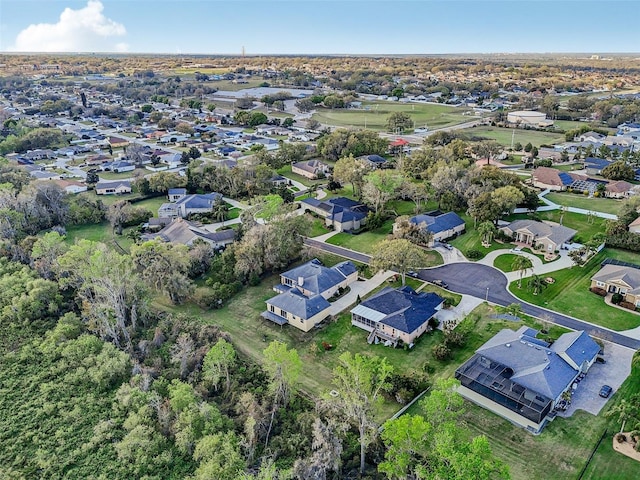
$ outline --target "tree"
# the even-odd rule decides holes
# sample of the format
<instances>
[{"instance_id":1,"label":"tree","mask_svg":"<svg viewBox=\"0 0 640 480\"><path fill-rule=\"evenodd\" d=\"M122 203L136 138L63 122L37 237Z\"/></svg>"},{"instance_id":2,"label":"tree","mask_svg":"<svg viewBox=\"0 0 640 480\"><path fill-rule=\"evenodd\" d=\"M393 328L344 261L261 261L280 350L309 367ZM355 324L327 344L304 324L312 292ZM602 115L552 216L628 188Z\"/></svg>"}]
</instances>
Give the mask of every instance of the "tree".
<instances>
[{"instance_id":1,"label":"tree","mask_svg":"<svg viewBox=\"0 0 640 480\"><path fill-rule=\"evenodd\" d=\"M309 112L314 109L315 109L315 104L310 100L306 98L302 98L304 99L297 100L295 103L296 109L297 107L299 111L303 113Z\"/></svg>"},{"instance_id":2,"label":"tree","mask_svg":"<svg viewBox=\"0 0 640 480\"><path fill-rule=\"evenodd\" d=\"M235 362L236 357L236 353L232 344L221 338L209 351L205 356L202 369L204 379L212 384L217 391L221 378L225 378L225 392L228 393L230 388L230 369Z\"/></svg>"},{"instance_id":3,"label":"tree","mask_svg":"<svg viewBox=\"0 0 640 480\"><path fill-rule=\"evenodd\" d=\"M508 214L512 213L513 209L524 200L525 196L520 189L514 186L508 185L503 187L498 188L491 193L491 199L496 204L499 209L500 213L504 213Z\"/></svg>"},{"instance_id":4,"label":"tree","mask_svg":"<svg viewBox=\"0 0 640 480\"><path fill-rule=\"evenodd\" d=\"M180 376L183 380L187 377L189 364L193 359L195 347L193 340L189 334L182 333L178 338L175 344L171 348L171 361L180 365Z\"/></svg>"},{"instance_id":5,"label":"tree","mask_svg":"<svg viewBox=\"0 0 640 480\"><path fill-rule=\"evenodd\" d=\"M296 460L294 467L294 473L297 478L307 480L327 480L327 473L331 471L338 472L340 464L343 448L339 433L343 433L344 425L338 424L333 419L329 419L325 422L319 418L315 418L313 425L312 453L309 458Z\"/></svg>"},{"instance_id":6,"label":"tree","mask_svg":"<svg viewBox=\"0 0 640 480\"><path fill-rule=\"evenodd\" d=\"M523 152L530 153L533 147L532 143L530 142L529 142L525 145L524 150L525 151Z\"/></svg>"},{"instance_id":7,"label":"tree","mask_svg":"<svg viewBox=\"0 0 640 480\"><path fill-rule=\"evenodd\" d=\"M193 146L189 149L188 153L190 158L192 159L196 159L200 157L201 155L201 153L197 147Z\"/></svg>"},{"instance_id":8,"label":"tree","mask_svg":"<svg viewBox=\"0 0 640 480\"><path fill-rule=\"evenodd\" d=\"M634 180L635 176L635 171L633 167L629 165L622 161L617 161L603 168L601 172L602 176L608 179L613 180L625 180L629 181Z\"/></svg>"},{"instance_id":9,"label":"tree","mask_svg":"<svg viewBox=\"0 0 640 480\"><path fill-rule=\"evenodd\" d=\"M490 221L484 221L478 225L477 230L480 235L481 235L483 244L490 245L494 237L497 232L497 229L494 224Z\"/></svg>"},{"instance_id":10,"label":"tree","mask_svg":"<svg viewBox=\"0 0 640 480\"><path fill-rule=\"evenodd\" d=\"M283 127L288 128L292 127L295 121L293 118L289 117L283 120L282 125Z\"/></svg>"},{"instance_id":11,"label":"tree","mask_svg":"<svg viewBox=\"0 0 640 480\"><path fill-rule=\"evenodd\" d=\"M403 286L405 283L405 276L407 271L427 267L429 259L423 249L413 244L409 240L403 239L394 239L390 240L383 240L378 246L370 261L370 267L372 271L389 270L393 270L401 274Z\"/></svg>"},{"instance_id":12,"label":"tree","mask_svg":"<svg viewBox=\"0 0 640 480\"><path fill-rule=\"evenodd\" d=\"M617 417L617 421L621 423L620 433L624 432L625 424L629 421L635 421L635 423L640 423L640 394L636 394L628 399L623 399L604 414L607 417Z\"/></svg>"},{"instance_id":13,"label":"tree","mask_svg":"<svg viewBox=\"0 0 640 480\"><path fill-rule=\"evenodd\" d=\"M474 144L473 147L474 154L481 159L487 159L487 165L489 165L494 156L502 150L502 146L493 140L484 140Z\"/></svg>"},{"instance_id":14,"label":"tree","mask_svg":"<svg viewBox=\"0 0 640 480\"><path fill-rule=\"evenodd\" d=\"M396 218L393 230L393 237L399 239L405 239L417 245L424 246L428 246L433 238L433 234L427 230L429 229L424 221L419 224L411 222L409 216L401 216Z\"/></svg>"},{"instance_id":15,"label":"tree","mask_svg":"<svg viewBox=\"0 0 640 480\"><path fill-rule=\"evenodd\" d=\"M522 279L525 274L527 270L533 268L533 264L531 260L527 257L523 255L516 255L511 265L512 271L519 271L519 277L518 288L521 288Z\"/></svg>"},{"instance_id":16,"label":"tree","mask_svg":"<svg viewBox=\"0 0 640 480\"><path fill-rule=\"evenodd\" d=\"M275 416L280 407L286 405L297 388L298 381L302 368L302 363L299 357L296 349L288 349L286 344L279 341L273 341L269 345L263 352L264 356L264 361L263 366L269 377L269 389L273 399L270 420L265 439L265 448L267 447Z\"/></svg>"},{"instance_id":17,"label":"tree","mask_svg":"<svg viewBox=\"0 0 640 480\"><path fill-rule=\"evenodd\" d=\"M365 182L362 191L362 196L365 202L372 207L376 214L384 210L389 201L397 197L398 192L404 181L403 177L397 173L386 170L376 170L365 176Z\"/></svg>"},{"instance_id":18,"label":"tree","mask_svg":"<svg viewBox=\"0 0 640 480\"><path fill-rule=\"evenodd\" d=\"M94 185L99 182L99 176L97 172L93 171L88 171L87 174L85 181L88 184Z\"/></svg>"},{"instance_id":19,"label":"tree","mask_svg":"<svg viewBox=\"0 0 640 480\"><path fill-rule=\"evenodd\" d=\"M190 136L194 134L194 130L192 126L188 123L182 122L183 123L178 123L175 128L176 131L182 133L186 135L190 135Z\"/></svg>"},{"instance_id":20,"label":"tree","mask_svg":"<svg viewBox=\"0 0 640 480\"><path fill-rule=\"evenodd\" d=\"M387 118L386 127L388 132L395 133L401 133L408 129L413 129L414 123L408 113L402 112L394 112Z\"/></svg>"},{"instance_id":21,"label":"tree","mask_svg":"<svg viewBox=\"0 0 640 480\"><path fill-rule=\"evenodd\" d=\"M234 432L230 431L226 433L217 433L204 436L197 444L193 456L195 460L200 462L195 472L194 480L236 480L245 467L245 463L242 458L238 440Z\"/></svg>"},{"instance_id":22,"label":"tree","mask_svg":"<svg viewBox=\"0 0 640 480\"><path fill-rule=\"evenodd\" d=\"M349 352L345 352L339 357L340 363L333 371L333 378L332 382L338 394L333 400L338 412L342 414L347 420L355 425L358 430L360 447L360 473L365 474L365 456L367 447L376 439L378 431L375 421L375 417L379 407L383 400L382 394L390 389L389 379L393 371L393 367L383 358L358 354L353 355Z\"/></svg>"},{"instance_id":23,"label":"tree","mask_svg":"<svg viewBox=\"0 0 640 480\"><path fill-rule=\"evenodd\" d=\"M60 235L58 232L52 231L38 238L33 245L31 252L31 257L35 268L41 277L50 280L54 278L57 259L67 251L68 247L65 241L65 236Z\"/></svg>"},{"instance_id":24,"label":"tree","mask_svg":"<svg viewBox=\"0 0 640 480\"><path fill-rule=\"evenodd\" d=\"M548 286L546 280L540 276L534 273L528 282L528 288L532 291L533 295L538 295L542 290Z\"/></svg>"},{"instance_id":25,"label":"tree","mask_svg":"<svg viewBox=\"0 0 640 480\"><path fill-rule=\"evenodd\" d=\"M362 189L364 182L364 176L369 170L364 163L356 160L352 155L341 158L335 164L333 172L333 177L342 184L349 183L352 185L353 194L357 197L362 196Z\"/></svg>"}]
</instances>

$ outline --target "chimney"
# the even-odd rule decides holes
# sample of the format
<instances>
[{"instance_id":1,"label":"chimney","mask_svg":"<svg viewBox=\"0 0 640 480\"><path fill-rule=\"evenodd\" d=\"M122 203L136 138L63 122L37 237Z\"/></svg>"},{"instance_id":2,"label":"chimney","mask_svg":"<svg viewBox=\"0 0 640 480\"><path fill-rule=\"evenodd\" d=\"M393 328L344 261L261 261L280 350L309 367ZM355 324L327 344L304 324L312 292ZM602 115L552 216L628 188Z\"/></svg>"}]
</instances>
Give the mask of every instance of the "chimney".
<instances>
[{"instance_id":1,"label":"chimney","mask_svg":"<svg viewBox=\"0 0 640 480\"><path fill-rule=\"evenodd\" d=\"M300 276L298 278L298 284L299 286L303 286L304 284L304 277Z\"/></svg>"}]
</instances>

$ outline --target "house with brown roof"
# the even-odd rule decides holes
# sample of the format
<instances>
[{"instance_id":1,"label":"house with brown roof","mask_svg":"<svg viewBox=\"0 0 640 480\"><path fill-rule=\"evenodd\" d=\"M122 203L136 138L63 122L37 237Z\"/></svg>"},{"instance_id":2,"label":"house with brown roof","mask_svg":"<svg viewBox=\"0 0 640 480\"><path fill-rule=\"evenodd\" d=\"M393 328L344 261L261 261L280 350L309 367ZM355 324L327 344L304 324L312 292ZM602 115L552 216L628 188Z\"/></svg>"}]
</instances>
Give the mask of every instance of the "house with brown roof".
<instances>
[{"instance_id":1,"label":"house with brown roof","mask_svg":"<svg viewBox=\"0 0 640 480\"><path fill-rule=\"evenodd\" d=\"M640 217L639 217L629 224L628 228L629 232L634 233L640 233Z\"/></svg>"},{"instance_id":2,"label":"house with brown roof","mask_svg":"<svg viewBox=\"0 0 640 480\"><path fill-rule=\"evenodd\" d=\"M517 220L500 229L509 236L513 238L515 242L527 245L551 253L561 249L565 243L569 243L577 231L561 225L552 225L545 223L526 219L524 220Z\"/></svg>"},{"instance_id":3,"label":"house with brown roof","mask_svg":"<svg viewBox=\"0 0 640 480\"><path fill-rule=\"evenodd\" d=\"M605 260L602 267L591 279L591 288L599 288L604 290L608 293L618 293L622 295L625 301L640 307L640 266L630 264L626 265L604 264L607 260Z\"/></svg>"},{"instance_id":4,"label":"house with brown roof","mask_svg":"<svg viewBox=\"0 0 640 480\"><path fill-rule=\"evenodd\" d=\"M609 198L617 198L615 199L625 198L629 196L633 185L626 181L621 180L619 181L611 182L606 185L604 195Z\"/></svg>"},{"instance_id":5,"label":"house with brown roof","mask_svg":"<svg viewBox=\"0 0 640 480\"><path fill-rule=\"evenodd\" d=\"M108 142L110 146L114 148L119 147L124 147L129 145L130 143L129 141L123 138L119 137L110 136L109 138L108 136Z\"/></svg>"},{"instance_id":6,"label":"house with brown roof","mask_svg":"<svg viewBox=\"0 0 640 480\"><path fill-rule=\"evenodd\" d=\"M554 191L561 191L565 190L575 182L578 181L587 181L589 177L574 173L565 172L549 167L537 167L532 174L532 182L533 186L544 190L547 189Z\"/></svg>"}]
</instances>

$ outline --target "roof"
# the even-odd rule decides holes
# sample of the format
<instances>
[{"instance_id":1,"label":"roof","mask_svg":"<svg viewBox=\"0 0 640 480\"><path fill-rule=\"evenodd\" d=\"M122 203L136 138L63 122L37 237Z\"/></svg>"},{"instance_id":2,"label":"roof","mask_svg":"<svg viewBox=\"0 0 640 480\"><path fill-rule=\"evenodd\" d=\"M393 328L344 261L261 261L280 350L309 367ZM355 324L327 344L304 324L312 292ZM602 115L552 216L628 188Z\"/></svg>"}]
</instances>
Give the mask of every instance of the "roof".
<instances>
[{"instance_id":1,"label":"roof","mask_svg":"<svg viewBox=\"0 0 640 480\"><path fill-rule=\"evenodd\" d=\"M596 343L583 331L575 331L564 334L555 341L550 349L560 355L567 355L579 369L584 362L591 362L600 350L600 346Z\"/></svg>"},{"instance_id":2,"label":"roof","mask_svg":"<svg viewBox=\"0 0 640 480\"><path fill-rule=\"evenodd\" d=\"M321 201L314 198L303 199L301 202L314 207L326 212L326 217L334 221L342 223L354 220L360 220L365 218L369 210L365 205L345 197L336 197L325 201Z\"/></svg>"},{"instance_id":3,"label":"roof","mask_svg":"<svg viewBox=\"0 0 640 480\"><path fill-rule=\"evenodd\" d=\"M350 275L357 271L355 265L350 261L344 261L330 268L323 266L319 260L315 259L281 274L281 276L292 281L297 285L314 294L321 294L342 282ZM302 278L302 284L299 283Z\"/></svg>"},{"instance_id":4,"label":"roof","mask_svg":"<svg viewBox=\"0 0 640 480\"><path fill-rule=\"evenodd\" d=\"M131 185L130 181L122 180L120 181L102 182L98 182L95 187L97 189L105 189L103 188L111 189L111 188L115 189L121 186L131 189Z\"/></svg>"},{"instance_id":5,"label":"roof","mask_svg":"<svg viewBox=\"0 0 640 480\"><path fill-rule=\"evenodd\" d=\"M382 164L387 162L387 159L379 155L371 154L373 155L369 155L362 157L362 159L375 164Z\"/></svg>"},{"instance_id":6,"label":"roof","mask_svg":"<svg viewBox=\"0 0 640 480\"><path fill-rule=\"evenodd\" d=\"M594 157L587 157L584 161L585 168L595 168L601 170L606 167L612 164L613 162L605 159Z\"/></svg>"},{"instance_id":7,"label":"roof","mask_svg":"<svg viewBox=\"0 0 640 480\"><path fill-rule=\"evenodd\" d=\"M636 226L640 226L640 215L639 217L634 220L634 221L629 224L629 227Z\"/></svg>"},{"instance_id":8,"label":"roof","mask_svg":"<svg viewBox=\"0 0 640 480\"><path fill-rule=\"evenodd\" d=\"M362 302L350 312L389 326L406 333L410 334L427 322L437 311L444 301L440 296L431 292L422 292L418 293L409 287L397 289L387 287L368 299Z\"/></svg>"},{"instance_id":9,"label":"roof","mask_svg":"<svg viewBox=\"0 0 640 480\"><path fill-rule=\"evenodd\" d=\"M311 297L307 297L295 288L293 288L288 291L280 294L266 301L267 305L272 305L303 319L308 319L330 307L330 303L320 295L315 295Z\"/></svg>"},{"instance_id":10,"label":"roof","mask_svg":"<svg viewBox=\"0 0 640 480\"><path fill-rule=\"evenodd\" d=\"M235 231L231 229L214 232L209 232L199 228L193 223L181 218L176 218L156 235L164 241L173 243L188 244L199 238L215 243L230 242L235 239Z\"/></svg>"},{"instance_id":11,"label":"roof","mask_svg":"<svg viewBox=\"0 0 640 480\"><path fill-rule=\"evenodd\" d=\"M624 193L629 191L634 186L628 182L623 180L619 180L614 182L608 183L606 187L606 191L610 192L619 193Z\"/></svg>"},{"instance_id":12,"label":"roof","mask_svg":"<svg viewBox=\"0 0 640 480\"><path fill-rule=\"evenodd\" d=\"M294 163L292 166L297 168L311 173L315 173L319 170L323 168L327 167L327 165L320 161L315 159L313 160L306 161Z\"/></svg>"},{"instance_id":13,"label":"roof","mask_svg":"<svg viewBox=\"0 0 640 480\"><path fill-rule=\"evenodd\" d=\"M556 352L552 348L528 341L524 332L529 327L523 327L517 331L504 329L499 332L476 351L480 355L500 364L504 365L512 370L511 381L551 399L555 399L566 390L579 372L575 369ZM572 343L571 338L564 340L564 336L573 334L564 334L557 341L562 345ZM590 342L595 343L587 336Z\"/></svg>"},{"instance_id":14,"label":"roof","mask_svg":"<svg viewBox=\"0 0 640 480\"><path fill-rule=\"evenodd\" d=\"M176 205L183 205L187 208L192 209L209 209L213 207L213 205L217 199L222 197L222 195L218 193L210 193L208 194L194 194L185 196L176 201Z\"/></svg>"},{"instance_id":15,"label":"roof","mask_svg":"<svg viewBox=\"0 0 640 480\"><path fill-rule=\"evenodd\" d=\"M465 224L464 220L459 217L455 212L448 212L443 214L435 216L424 214L411 217L410 221L415 224L418 225L424 222L427 226L427 230L435 234L444 231L450 230Z\"/></svg>"},{"instance_id":16,"label":"roof","mask_svg":"<svg viewBox=\"0 0 640 480\"><path fill-rule=\"evenodd\" d=\"M551 225L533 220L524 219L522 220L517 220L504 227L514 232L522 230L525 230L534 235L535 239L538 240L546 238L559 246L569 241L577 232L577 231L561 225Z\"/></svg>"},{"instance_id":17,"label":"roof","mask_svg":"<svg viewBox=\"0 0 640 480\"><path fill-rule=\"evenodd\" d=\"M640 270L632 267L612 264L606 264L591 278L593 281L607 283L616 282L620 283L621 282L629 286L632 291L628 293L634 293L634 290L640 289Z\"/></svg>"},{"instance_id":18,"label":"roof","mask_svg":"<svg viewBox=\"0 0 640 480\"><path fill-rule=\"evenodd\" d=\"M185 189L187 188L172 188L168 190L168 195L186 195L187 190Z\"/></svg>"}]
</instances>

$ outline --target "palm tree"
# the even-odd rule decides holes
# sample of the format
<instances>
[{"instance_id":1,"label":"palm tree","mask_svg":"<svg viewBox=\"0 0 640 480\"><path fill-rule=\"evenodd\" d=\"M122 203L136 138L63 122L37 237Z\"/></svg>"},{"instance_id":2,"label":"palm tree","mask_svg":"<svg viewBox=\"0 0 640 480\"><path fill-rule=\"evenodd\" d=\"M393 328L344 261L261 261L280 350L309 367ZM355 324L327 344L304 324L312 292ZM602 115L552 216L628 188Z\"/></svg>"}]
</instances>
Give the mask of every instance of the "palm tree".
<instances>
[{"instance_id":1,"label":"palm tree","mask_svg":"<svg viewBox=\"0 0 640 480\"><path fill-rule=\"evenodd\" d=\"M482 242L486 244L491 244L492 241L497 230L494 224L490 221L486 221L479 224L477 228L478 233L482 236Z\"/></svg>"},{"instance_id":2,"label":"palm tree","mask_svg":"<svg viewBox=\"0 0 640 480\"><path fill-rule=\"evenodd\" d=\"M608 417L612 417L617 416L619 422L621 422L621 428L620 433L622 433L625 427L625 423L629 420L634 418L634 414L637 410L637 407L630 402L623 398L619 403L610 409L605 415Z\"/></svg>"},{"instance_id":3,"label":"palm tree","mask_svg":"<svg viewBox=\"0 0 640 480\"><path fill-rule=\"evenodd\" d=\"M224 223L228 209L227 205L220 196L214 203L213 208L213 215L216 221Z\"/></svg>"},{"instance_id":4,"label":"palm tree","mask_svg":"<svg viewBox=\"0 0 640 480\"><path fill-rule=\"evenodd\" d=\"M538 295L545 287L546 289L547 284L546 280L539 276L534 274L529 281L528 284L529 289L532 290L533 295Z\"/></svg>"},{"instance_id":5,"label":"palm tree","mask_svg":"<svg viewBox=\"0 0 640 480\"><path fill-rule=\"evenodd\" d=\"M513 271L519 271L519 277L518 288L521 288L522 279L525 274L527 270L531 269L533 266L532 261L528 258L521 255L517 255L514 259L511 266Z\"/></svg>"}]
</instances>

